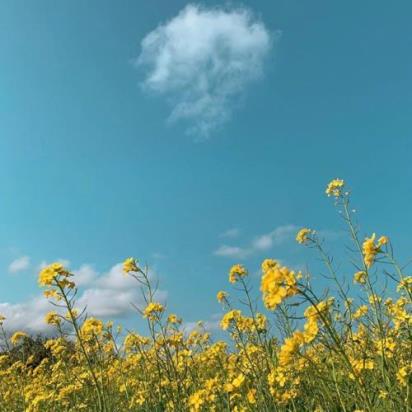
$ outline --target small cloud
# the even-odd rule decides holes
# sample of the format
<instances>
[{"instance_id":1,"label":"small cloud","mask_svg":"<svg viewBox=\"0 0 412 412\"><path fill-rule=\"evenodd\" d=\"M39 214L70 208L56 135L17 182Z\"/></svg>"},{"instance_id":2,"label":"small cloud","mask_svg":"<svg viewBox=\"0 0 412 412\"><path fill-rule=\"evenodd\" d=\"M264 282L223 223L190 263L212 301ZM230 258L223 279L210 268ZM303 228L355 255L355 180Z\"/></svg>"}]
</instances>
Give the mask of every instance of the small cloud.
<instances>
[{"instance_id":1,"label":"small cloud","mask_svg":"<svg viewBox=\"0 0 412 412\"><path fill-rule=\"evenodd\" d=\"M229 257L236 258L240 258L242 259L250 255L251 251L250 249L247 249L236 246L221 245L218 249L214 251L215 256Z\"/></svg>"},{"instance_id":2,"label":"small cloud","mask_svg":"<svg viewBox=\"0 0 412 412\"><path fill-rule=\"evenodd\" d=\"M215 332L220 330L220 320L223 314L219 313L215 313L210 316L209 320L204 321L190 322L183 322L182 328L186 334L196 330L200 331L204 330L208 332Z\"/></svg>"},{"instance_id":3,"label":"small cloud","mask_svg":"<svg viewBox=\"0 0 412 412\"><path fill-rule=\"evenodd\" d=\"M278 227L271 232L260 236L256 238L253 242L253 248L257 250L266 250L270 249L273 245L279 245L283 243L287 240L289 240L297 233L298 227L294 225L284 225Z\"/></svg>"},{"instance_id":4,"label":"small cloud","mask_svg":"<svg viewBox=\"0 0 412 412\"><path fill-rule=\"evenodd\" d=\"M147 34L141 42L141 53L137 60L137 65L148 69L143 84L145 89L165 97L172 107L169 121L187 120L191 124L188 131L204 138L230 118L233 109L248 85L262 75L264 62L272 44L272 37L262 21L258 20L249 9L243 8L231 9L218 7L208 8L199 5L189 4L176 16Z\"/></svg>"},{"instance_id":5,"label":"small cloud","mask_svg":"<svg viewBox=\"0 0 412 412\"><path fill-rule=\"evenodd\" d=\"M271 248L273 244L273 240L271 234L266 234L258 237L253 241L253 248L257 250L267 250Z\"/></svg>"},{"instance_id":6,"label":"small cloud","mask_svg":"<svg viewBox=\"0 0 412 412\"><path fill-rule=\"evenodd\" d=\"M240 229L238 228L231 228L220 234L219 237L224 238L234 238L238 237L240 233Z\"/></svg>"},{"instance_id":7,"label":"small cloud","mask_svg":"<svg viewBox=\"0 0 412 412\"><path fill-rule=\"evenodd\" d=\"M256 237L252 242L250 246L245 247L222 245L213 253L218 256L237 258L243 259L254 254L271 249L274 246L280 245L293 238L298 228L296 225L284 225L276 228L270 232Z\"/></svg>"},{"instance_id":8,"label":"small cloud","mask_svg":"<svg viewBox=\"0 0 412 412\"><path fill-rule=\"evenodd\" d=\"M30 265L30 258L27 256L23 256L18 258L11 262L8 268L9 273L14 273L12 274L28 269Z\"/></svg>"}]
</instances>

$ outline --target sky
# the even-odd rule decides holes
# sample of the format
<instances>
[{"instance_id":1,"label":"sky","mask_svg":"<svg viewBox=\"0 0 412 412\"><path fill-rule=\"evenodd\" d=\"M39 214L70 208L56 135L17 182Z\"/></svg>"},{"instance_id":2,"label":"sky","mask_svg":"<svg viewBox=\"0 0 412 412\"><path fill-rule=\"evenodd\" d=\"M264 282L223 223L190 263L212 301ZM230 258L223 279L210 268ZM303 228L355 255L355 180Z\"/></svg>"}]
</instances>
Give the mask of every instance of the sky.
<instances>
[{"instance_id":1,"label":"sky","mask_svg":"<svg viewBox=\"0 0 412 412\"><path fill-rule=\"evenodd\" d=\"M50 308L36 283L40 266L62 260L75 274L79 289L78 305L87 305L90 314L142 327L129 303L141 300L137 286L122 275L120 262L133 255L159 279L159 298L189 323L202 319L215 326L221 310L215 298L217 290L228 288L227 273L232 264L240 262L248 266L254 290L258 294L259 264L266 257L276 258L292 267L318 267L314 255L294 242L295 232L304 225L324 233L329 249L344 259L347 253L343 222L324 192L327 182L334 177L344 178L352 193L363 236L375 232L388 235L402 260L410 259L412 118L412 32L410 25L412 5L409 1L346 1L260 0L237 2L135 1L39 1L6 0L0 3L0 312L8 318L5 328L44 332L43 314Z\"/></svg>"}]
</instances>

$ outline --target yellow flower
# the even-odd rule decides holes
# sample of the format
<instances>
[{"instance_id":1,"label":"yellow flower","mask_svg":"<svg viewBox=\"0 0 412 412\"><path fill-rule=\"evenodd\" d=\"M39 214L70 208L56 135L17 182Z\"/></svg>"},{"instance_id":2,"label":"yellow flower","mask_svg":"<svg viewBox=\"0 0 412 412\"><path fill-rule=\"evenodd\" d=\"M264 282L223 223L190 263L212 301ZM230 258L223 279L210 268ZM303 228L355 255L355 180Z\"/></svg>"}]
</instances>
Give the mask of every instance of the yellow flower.
<instances>
[{"instance_id":1,"label":"yellow flower","mask_svg":"<svg viewBox=\"0 0 412 412\"><path fill-rule=\"evenodd\" d=\"M300 244L303 244L308 241L308 239L309 235L313 233L313 230L307 228L303 228L297 233L296 237L296 241Z\"/></svg>"},{"instance_id":2,"label":"yellow flower","mask_svg":"<svg viewBox=\"0 0 412 412\"><path fill-rule=\"evenodd\" d=\"M387 236L381 236L376 244L375 243L376 234L374 232L371 237L365 239L362 245L362 251L364 258L364 260L366 267L370 268L373 264L375 260L376 255L381 252L381 247L389 242Z\"/></svg>"},{"instance_id":3,"label":"yellow flower","mask_svg":"<svg viewBox=\"0 0 412 412\"><path fill-rule=\"evenodd\" d=\"M203 390L199 390L190 396L189 401L190 411L194 411L195 412L200 411L202 406L204 402L203 396L205 395L205 391Z\"/></svg>"},{"instance_id":4,"label":"yellow flower","mask_svg":"<svg viewBox=\"0 0 412 412\"><path fill-rule=\"evenodd\" d=\"M250 404L256 404L256 389L250 389L247 394L247 399Z\"/></svg>"},{"instance_id":5,"label":"yellow flower","mask_svg":"<svg viewBox=\"0 0 412 412\"><path fill-rule=\"evenodd\" d=\"M45 317L45 322L50 325L59 325L61 322L61 320L59 316L56 312L52 311L48 313L47 313Z\"/></svg>"},{"instance_id":6,"label":"yellow flower","mask_svg":"<svg viewBox=\"0 0 412 412\"><path fill-rule=\"evenodd\" d=\"M52 298L57 300L61 300L61 296L60 296L58 291L55 289L48 289L43 292L43 294L47 299Z\"/></svg>"},{"instance_id":7,"label":"yellow flower","mask_svg":"<svg viewBox=\"0 0 412 412\"><path fill-rule=\"evenodd\" d=\"M401 386L406 386L407 384L407 378L410 372L410 368L407 367L409 366L402 366L404 367L400 367L396 375L396 377L398 381Z\"/></svg>"},{"instance_id":8,"label":"yellow flower","mask_svg":"<svg viewBox=\"0 0 412 412\"><path fill-rule=\"evenodd\" d=\"M295 273L286 267L281 267L274 261L270 261L266 260L262 265L263 271L260 288L263 295L263 300L265 305L269 310L273 310L286 298L297 294L298 292Z\"/></svg>"},{"instance_id":9,"label":"yellow flower","mask_svg":"<svg viewBox=\"0 0 412 412\"><path fill-rule=\"evenodd\" d=\"M266 259L262 262L261 267L261 269L263 273L264 273L269 270L269 269L274 268L279 265L279 264L280 263L273 259Z\"/></svg>"},{"instance_id":10,"label":"yellow flower","mask_svg":"<svg viewBox=\"0 0 412 412\"><path fill-rule=\"evenodd\" d=\"M388 392L383 390L380 390L379 393L378 397L381 399L386 399L388 396Z\"/></svg>"},{"instance_id":11,"label":"yellow flower","mask_svg":"<svg viewBox=\"0 0 412 412\"><path fill-rule=\"evenodd\" d=\"M220 327L224 330L226 330L230 327L232 323L238 321L241 317L241 311L239 310L232 310L224 315L220 323Z\"/></svg>"},{"instance_id":12,"label":"yellow flower","mask_svg":"<svg viewBox=\"0 0 412 412\"><path fill-rule=\"evenodd\" d=\"M341 191L345 184L344 180L340 179L333 179L328 185L325 192L329 197L331 196L338 197L341 195Z\"/></svg>"},{"instance_id":13,"label":"yellow flower","mask_svg":"<svg viewBox=\"0 0 412 412\"><path fill-rule=\"evenodd\" d=\"M229 281L230 283L234 283L241 278L247 276L247 272L246 268L243 265L237 264L233 266L232 266L229 273Z\"/></svg>"},{"instance_id":14,"label":"yellow flower","mask_svg":"<svg viewBox=\"0 0 412 412\"><path fill-rule=\"evenodd\" d=\"M232 385L236 388L239 388L243 383L245 381L245 377L243 373L241 373L232 381Z\"/></svg>"},{"instance_id":15,"label":"yellow flower","mask_svg":"<svg viewBox=\"0 0 412 412\"><path fill-rule=\"evenodd\" d=\"M355 283L363 284L367 283L366 282L367 275L365 271L359 271L354 274L354 279L353 279Z\"/></svg>"},{"instance_id":16,"label":"yellow flower","mask_svg":"<svg viewBox=\"0 0 412 412\"><path fill-rule=\"evenodd\" d=\"M378 246L382 246L387 244L389 242L389 238L386 236L381 236L378 240Z\"/></svg>"},{"instance_id":17,"label":"yellow flower","mask_svg":"<svg viewBox=\"0 0 412 412\"><path fill-rule=\"evenodd\" d=\"M368 307L365 305L361 305L353 314L353 319L358 319L364 316L368 311Z\"/></svg>"},{"instance_id":18,"label":"yellow flower","mask_svg":"<svg viewBox=\"0 0 412 412\"><path fill-rule=\"evenodd\" d=\"M97 336L101 334L103 330L103 325L102 321L92 317L85 320L81 328L81 333L82 333L84 337L91 338L89 337Z\"/></svg>"},{"instance_id":19,"label":"yellow flower","mask_svg":"<svg viewBox=\"0 0 412 412\"><path fill-rule=\"evenodd\" d=\"M220 303L226 299L228 295L225 291L220 291L218 292L216 297L218 302Z\"/></svg>"},{"instance_id":20,"label":"yellow flower","mask_svg":"<svg viewBox=\"0 0 412 412\"><path fill-rule=\"evenodd\" d=\"M138 272L139 270L139 268L137 264L137 260L131 257L130 257L126 259L125 260L123 263L123 272L125 273L134 272Z\"/></svg>"},{"instance_id":21,"label":"yellow flower","mask_svg":"<svg viewBox=\"0 0 412 412\"><path fill-rule=\"evenodd\" d=\"M51 286L60 274L61 275L65 277L69 276L69 274L68 270L64 268L64 266L60 263L58 261L47 266L40 271L39 275L38 282L40 286Z\"/></svg>"},{"instance_id":22,"label":"yellow flower","mask_svg":"<svg viewBox=\"0 0 412 412\"><path fill-rule=\"evenodd\" d=\"M11 343L14 345L15 345L20 342L20 341L29 336L24 332L18 331L14 333L10 339Z\"/></svg>"},{"instance_id":23,"label":"yellow flower","mask_svg":"<svg viewBox=\"0 0 412 412\"><path fill-rule=\"evenodd\" d=\"M170 314L168 317L168 323L173 324L179 324L183 321L181 319L177 317L178 316L174 314Z\"/></svg>"},{"instance_id":24,"label":"yellow flower","mask_svg":"<svg viewBox=\"0 0 412 412\"><path fill-rule=\"evenodd\" d=\"M407 276L409 277L404 277L399 283L397 287L397 291L399 292L403 289L408 290L410 289L412 293L412 276Z\"/></svg>"},{"instance_id":25,"label":"yellow flower","mask_svg":"<svg viewBox=\"0 0 412 412\"><path fill-rule=\"evenodd\" d=\"M154 302L150 302L144 310L143 315L144 317L149 319L151 320L155 320L160 314L164 312L164 307L162 304Z\"/></svg>"},{"instance_id":26,"label":"yellow flower","mask_svg":"<svg viewBox=\"0 0 412 412\"><path fill-rule=\"evenodd\" d=\"M373 305L377 305L381 303L382 299L381 297L375 294L373 294L368 297L368 299L370 304Z\"/></svg>"},{"instance_id":27,"label":"yellow flower","mask_svg":"<svg viewBox=\"0 0 412 412\"><path fill-rule=\"evenodd\" d=\"M304 334L300 331L295 331L292 336L285 339L284 344L280 347L278 358L280 366L284 367L290 363L294 358L294 356L298 353L299 347L305 343L305 339Z\"/></svg>"},{"instance_id":28,"label":"yellow flower","mask_svg":"<svg viewBox=\"0 0 412 412\"><path fill-rule=\"evenodd\" d=\"M4 316L0 314L0 326L2 326L4 321L5 319L6 321L6 317L4 317Z\"/></svg>"}]
</instances>

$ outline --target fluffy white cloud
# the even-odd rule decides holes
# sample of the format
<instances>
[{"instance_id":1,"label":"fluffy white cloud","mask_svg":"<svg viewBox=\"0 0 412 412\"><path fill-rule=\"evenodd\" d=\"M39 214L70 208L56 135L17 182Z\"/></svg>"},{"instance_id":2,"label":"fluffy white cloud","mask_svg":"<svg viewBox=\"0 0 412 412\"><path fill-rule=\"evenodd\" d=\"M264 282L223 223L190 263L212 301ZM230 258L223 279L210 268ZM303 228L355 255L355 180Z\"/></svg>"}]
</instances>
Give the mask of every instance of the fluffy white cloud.
<instances>
[{"instance_id":1,"label":"fluffy white cloud","mask_svg":"<svg viewBox=\"0 0 412 412\"><path fill-rule=\"evenodd\" d=\"M271 47L272 37L263 23L255 18L250 10L243 8L233 9L207 8L192 4L186 6L178 15L147 34L141 42L141 53L137 60L137 66L144 66L147 70L143 84L144 88L157 94L165 96L172 106L172 110L169 120L174 121L181 119L189 120L191 125L189 131L204 137L228 119L236 102L249 83L261 76L265 59Z\"/></svg>"},{"instance_id":2,"label":"fluffy white cloud","mask_svg":"<svg viewBox=\"0 0 412 412\"><path fill-rule=\"evenodd\" d=\"M270 232L259 236L254 239L248 247L231 246L227 245L222 245L215 250L214 254L218 256L229 257L233 258L244 259L259 252L269 250L274 246L279 245L290 239L292 239L298 229L298 227L294 225L284 225L276 228Z\"/></svg>"},{"instance_id":3,"label":"fluffy white cloud","mask_svg":"<svg viewBox=\"0 0 412 412\"><path fill-rule=\"evenodd\" d=\"M11 262L8 268L9 273L15 273L28 269L30 265L30 258L27 256L23 256L16 259Z\"/></svg>"},{"instance_id":4,"label":"fluffy white cloud","mask_svg":"<svg viewBox=\"0 0 412 412\"><path fill-rule=\"evenodd\" d=\"M44 323L44 315L50 310L51 310L49 302L41 296L22 303L0 303L0 314L6 317L5 326L6 330L10 333L17 330L23 330L32 333L47 333L51 329Z\"/></svg>"},{"instance_id":5,"label":"fluffy white cloud","mask_svg":"<svg viewBox=\"0 0 412 412\"><path fill-rule=\"evenodd\" d=\"M78 269L73 271L76 281L76 285L79 286L90 284L97 278L98 274L91 265L86 264L82 264Z\"/></svg>"},{"instance_id":6,"label":"fluffy white cloud","mask_svg":"<svg viewBox=\"0 0 412 412\"><path fill-rule=\"evenodd\" d=\"M136 310L132 305L142 309L145 303L140 288L140 284L130 276L125 276L122 271L122 264L115 264L108 272L98 274L91 265L84 264L78 269L73 271L75 280L79 288L76 307L80 309L86 307L87 315L109 319L119 319L126 318ZM44 323L44 315L51 310L61 311L52 305L41 295L22 303L0 303L0 314L6 317L5 328L10 332L17 330L22 330L32 333L40 333L47 334L52 331L49 326ZM157 300L164 303L167 297L167 291L159 290L155 295ZM154 279L155 273L150 276Z\"/></svg>"},{"instance_id":7,"label":"fluffy white cloud","mask_svg":"<svg viewBox=\"0 0 412 412\"><path fill-rule=\"evenodd\" d=\"M144 307L144 302L139 283L131 276L126 276L123 272L121 262L111 268L108 272L101 276L95 278L93 283L89 285L89 288L85 289L78 301L79 308L87 306L87 311L90 315L98 317L107 317L114 318L125 317L135 311L132 304L140 308ZM157 300L161 302L165 301L167 297L167 291L158 290L155 296ZM148 277L153 279L155 275L153 272Z\"/></svg>"}]
</instances>

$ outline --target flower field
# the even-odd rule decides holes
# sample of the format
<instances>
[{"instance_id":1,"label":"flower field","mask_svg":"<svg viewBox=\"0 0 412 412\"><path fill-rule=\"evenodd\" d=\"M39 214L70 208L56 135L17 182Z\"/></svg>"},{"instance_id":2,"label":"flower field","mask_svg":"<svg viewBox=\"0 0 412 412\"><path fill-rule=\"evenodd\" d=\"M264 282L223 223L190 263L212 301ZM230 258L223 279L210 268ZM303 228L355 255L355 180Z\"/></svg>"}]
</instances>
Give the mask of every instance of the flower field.
<instances>
[{"instance_id":1,"label":"flower field","mask_svg":"<svg viewBox=\"0 0 412 412\"><path fill-rule=\"evenodd\" d=\"M39 284L50 303L50 311L44 320L56 330L52 338L33 339L23 331L8 333L7 320L0 314L2 340L0 358L0 412L37 411L53 412L68 411L122 412L127 411L297 411L412 411L412 277L396 258L390 239L385 236L361 236L351 203L351 195L342 179L334 179L326 186L326 193L346 225L348 234L343 247L349 245L351 273L342 277L320 234L309 228L302 228L296 235L296 241L316 254L322 262L328 287L319 292L310 273L287 267L275 259L265 259L261 265L260 295L252 294L249 269L238 263L229 270L228 280L233 291L218 291L216 297L225 311L219 323L225 338L218 340L200 325L192 331L185 331L183 320L163 303L156 300L156 289L147 270L133 258L126 259L123 266L125 276L132 276L141 286L146 305L135 309L147 322L145 334L123 330L112 323L93 318L76 305L76 277L59 262L48 266L39 273Z\"/></svg>"}]
</instances>

